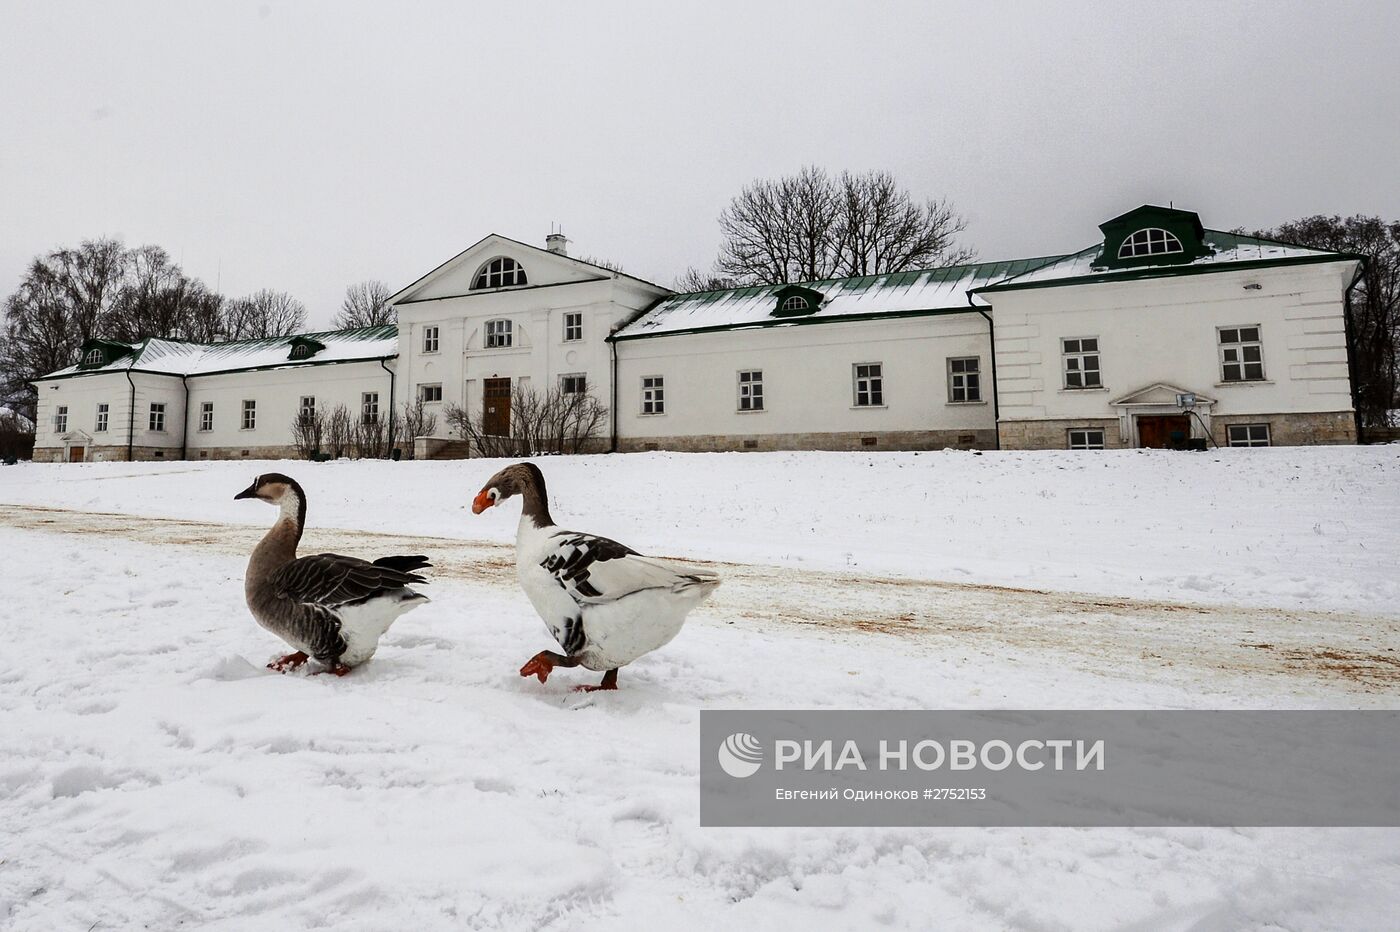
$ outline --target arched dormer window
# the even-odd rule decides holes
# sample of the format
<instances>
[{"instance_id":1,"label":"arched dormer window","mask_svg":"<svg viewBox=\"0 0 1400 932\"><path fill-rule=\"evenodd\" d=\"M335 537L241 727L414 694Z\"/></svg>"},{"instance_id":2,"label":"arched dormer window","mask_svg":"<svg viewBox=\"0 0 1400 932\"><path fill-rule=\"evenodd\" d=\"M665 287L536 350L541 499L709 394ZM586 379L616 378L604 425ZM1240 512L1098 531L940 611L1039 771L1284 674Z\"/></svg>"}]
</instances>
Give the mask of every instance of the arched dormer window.
<instances>
[{"instance_id":1,"label":"arched dormer window","mask_svg":"<svg viewBox=\"0 0 1400 932\"><path fill-rule=\"evenodd\" d=\"M807 310L810 305L808 299L799 295L794 295L784 299L779 310L790 313L799 313Z\"/></svg>"},{"instance_id":2,"label":"arched dormer window","mask_svg":"<svg viewBox=\"0 0 1400 932\"><path fill-rule=\"evenodd\" d=\"M478 272L471 289L490 289L524 285L528 284L525 269L511 257L501 256L489 260Z\"/></svg>"},{"instance_id":3,"label":"arched dormer window","mask_svg":"<svg viewBox=\"0 0 1400 932\"><path fill-rule=\"evenodd\" d=\"M1153 227L1138 230L1121 243L1117 257L1121 259L1157 255L1178 254L1183 252L1183 246L1179 238L1167 230Z\"/></svg>"},{"instance_id":4,"label":"arched dormer window","mask_svg":"<svg viewBox=\"0 0 1400 932\"><path fill-rule=\"evenodd\" d=\"M306 336L296 336L291 338L288 359L297 361L309 359L326 348L324 343Z\"/></svg>"},{"instance_id":5,"label":"arched dormer window","mask_svg":"<svg viewBox=\"0 0 1400 932\"><path fill-rule=\"evenodd\" d=\"M311 353L311 348L309 344L301 343L294 346L291 351L290 359L305 359L310 357Z\"/></svg>"},{"instance_id":6,"label":"arched dormer window","mask_svg":"<svg viewBox=\"0 0 1400 932\"><path fill-rule=\"evenodd\" d=\"M771 316L780 318L806 316L815 313L823 301L823 295L818 291L799 285L786 285L772 293L776 300Z\"/></svg>"},{"instance_id":7,"label":"arched dormer window","mask_svg":"<svg viewBox=\"0 0 1400 932\"><path fill-rule=\"evenodd\" d=\"M101 365L104 361L103 352L99 349L92 349L84 356L84 364L91 366Z\"/></svg>"}]
</instances>

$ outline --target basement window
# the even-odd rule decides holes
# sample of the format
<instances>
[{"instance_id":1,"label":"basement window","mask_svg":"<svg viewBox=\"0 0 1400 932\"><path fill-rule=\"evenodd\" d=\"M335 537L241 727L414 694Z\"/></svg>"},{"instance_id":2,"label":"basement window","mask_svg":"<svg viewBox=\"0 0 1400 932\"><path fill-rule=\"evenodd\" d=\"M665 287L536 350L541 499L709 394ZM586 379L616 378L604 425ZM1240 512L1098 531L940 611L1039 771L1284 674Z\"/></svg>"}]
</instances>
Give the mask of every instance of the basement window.
<instances>
[{"instance_id":1,"label":"basement window","mask_svg":"<svg viewBox=\"0 0 1400 932\"><path fill-rule=\"evenodd\" d=\"M1230 447L1266 447L1271 445L1270 427L1266 422L1258 424L1239 424L1229 425L1227 429L1228 443Z\"/></svg>"},{"instance_id":2,"label":"basement window","mask_svg":"<svg viewBox=\"0 0 1400 932\"><path fill-rule=\"evenodd\" d=\"M1072 429L1068 431L1068 449L1073 450L1101 450L1105 448L1105 433L1103 429Z\"/></svg>"}]
</instances>

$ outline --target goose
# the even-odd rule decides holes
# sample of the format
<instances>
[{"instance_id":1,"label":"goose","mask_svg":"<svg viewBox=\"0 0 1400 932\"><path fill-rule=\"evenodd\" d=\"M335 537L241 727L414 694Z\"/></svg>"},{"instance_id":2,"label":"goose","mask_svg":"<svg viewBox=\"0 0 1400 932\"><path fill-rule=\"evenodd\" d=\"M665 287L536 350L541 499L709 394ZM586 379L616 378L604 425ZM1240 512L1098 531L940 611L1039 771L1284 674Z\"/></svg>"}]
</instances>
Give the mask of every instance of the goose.
<instances>
[{"instance_id":1,"label":"goose","mask_svg":"<svg viewBox=\"0 0 1400 932\"><path fill-rule=\"evenodd\" d=\"M296 649L267 666L281 673L299 667L312 657L325 667L321 671L343 676L372 657L382 636L399 616L429 599L407 585L428 582L415 572L431 565L425 556L387 556L371 562L352 557L326 553L298 558L295 553L304 528L307 504L306 493L294 479L279 473L262 474L233 499L257 499L280 507L278 519L252 552L245 576L245 597L255 621Z\"/></svg>"},{"instance_id":2,"label":"goose","mask_svg":"<svg viewBox=\"0 0 1400 932\"><path fill-rule=\"evenodd\" d=\"M517 574L521 587L565 654L541 650L518 671L522 677L536 676L543 684L555 667L580 667L605 673L600 684L575 687L577 691L616 690L619 668L672 641L690 611L715 591L721 580L714 572L681 565L669 560L645 556L611 539L558 528L550 515L544 476L536 465L524 461L499 471L474 498L472 510L475 515L517 494L524 498L516 541Z\"/></svg>"}]
</instances>

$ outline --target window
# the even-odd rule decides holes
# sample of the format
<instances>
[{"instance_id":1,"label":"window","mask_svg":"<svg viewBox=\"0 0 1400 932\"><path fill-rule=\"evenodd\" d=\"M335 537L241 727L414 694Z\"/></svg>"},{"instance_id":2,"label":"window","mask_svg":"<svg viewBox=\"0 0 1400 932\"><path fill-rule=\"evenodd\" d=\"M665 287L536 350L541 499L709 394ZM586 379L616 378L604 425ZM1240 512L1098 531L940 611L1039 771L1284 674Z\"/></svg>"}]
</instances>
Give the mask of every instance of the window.
<instances>
[{"instance_id":1,"label":"window","mask_svg":"<svg viewBox=\"0 0 1400 932\"><path fill-rule=\"evenodd\" d=\"M794 312L807 310L809 307L809 303L807 299L799 295L794 295L785 299L780 306L780 311Z\"/></svg>"},{"instance_id":2,"label":"window","mask_svg":"<svg viewBox=\"0 0 1400 932\"><path fill-rule=\"evenodd\" d=\"M214 407L212 402L205 402L201 403L199 430L203 432L213 431L213 419Z\"/></svg>"},{"instance_id":3,"label":"window","mask_svg":"<svg viewBox=\"0 0 1400 932\"><path fill-rule=\"evenodd\" d=\"M435 383L433 384L420 384L418 394L419 400L424 403L440 403L442 400L442 388L441 383Z\"/></svg>"},{"instance_id":4,"label":"window","mask_svg":"<svg viewBox=\"0 0 1400 932\"><path fill-rule=\"evenodd\" d=\"M948 358L948 397L950 403L963 403L980 402L980 357Z\"/></svg>"},{"instance_id":5,"label":"window","mask_svg":"<svg viewBox=\"0 0 1400 932\"><path fill-rule=\"evenodd\" d=\"M108 429L109 415L109 405L105 403L99 403L97 407L94 431L99 432L106 432Z\"/></svg>"},{"instance_id":6,"label":"window","mask_svg":"<svg viewBox=\"0 0 1400 932\"><path fill-rule=\"evenodd\" d=\"M438 326L427 326L423 328L422 339L422 353L437 353L439 350L439 338L440 330Z\"/></svg>"},{"instance_id":7,"label":"window","mask_svg":"<svg viewBox=\"0 0 1400 932\"><path fill-rule=\"evenodd\" d=\"M242 400L242 411L241 430L254 430L256 426L256 404L255 400Z\"/></svg>"},{"instance_id":8,"label":"window","mask_svg":"<svg viewBox=\"0 0 1400 932\"><path fill-rule=\"evenodd\" d=\"M1262 349L1259 325L1219 328L1220 357L1222 368L1222 382L1256 381L1263 380Z\"/></svg>"},{"instance_id":9,"label":"window","mask_svg":"<svg viewBox=\"0 0 1400 932\"><path fill-rule=\"evenodd\" d=\"M854 365L855 405L876 407L884 405L882 363L868 363Z\"/></svg>"},{"instance_id":10,"label":"window","mask_svg":"<svg viewBox=\"0 0 1400 932\"><path fill-rule=\"evenodd\" d=\"M568 312L563 315L563 338L564 342L578 341L582 339L583 323L583 314L579 312Z\"/></svg>"},{"instance_id":11,"label":"window","mask_svg":"<svg viewBox=\"0 0 1400 932\"><path fill-rule=\"evenodd\" d=\"M506 318L486 321L486 348L497 348L510 347L512 343L512 322Z\"/></svg>"},{"instance_id":12,"label":"window","mask_svg":"<svg viewBox=\"0 0 1400 932\"><path fill-rule=\"evenodd\" d=\"M315 396L300 396L298 415L301 418L314 418L316 411L316 400Z\"/></svg>"},{"instance_id":13,"label":"window","mask_svg":"<svg viewBox=\"0 0 1400 932\"><path fill-rule=\"evenodd\" d=\"M1068 431L1068 447L1072 450L1101 450L1105 448L1103 429L1089 429L1072 429Z\"/></svg>"},{"instance_id":14,"label":"window","mask_svg":"<svg viewBox=\"0 0 1400 932\"><path fill-rule=\"evenodd\" d=\"M376 392L366 392L362 394L362 404L361 419L363 424L371 424L377 421L379 412L379 394Z\"/></svg>"},{"instance_id":15,"label":"window","mask_svg":"<svg viewBox=\"0 0 1400 932\"><path fill-rule=\"evenodd\" d=\"M665 414L664 377L660 376L642 377L642 415L660 415Z\"/></svg>"},{"instance_id":16,"label":"window","mask_svg":"<svg viewBox=\"0 0 1400 932\"><path fill-rule=\"evenodd\" d=\"M68 425L68 406L57 406L55 410L54 419L54 429L56 433L66 433Z\"/></svg>"},{"instance_id":17,"label":"window","mask_svg":"<svg viewBox=\"0 0 1400 932\"><path fill-rule=\"evenodd\" d=\"M150 404L149 413L149 430L163 432L165 428L166 405L163 403L153 403Z\"/></svg>"},{"instance_id":18,"label":"window","mask_svg":"<svg viewBox=\"0 0 1400 932\"><path fill-rule=\"evenodd\" d=\"M1172 233L1160 228L1147 228L1135 232L1121 244L1118 253L1118 259L1144 256L1183 253L1182 242Z\"/></svg>"},{"instance_id":19,"label":"window","mask_svg":"<svg viewBox=\"0 0 1400 932\"><path fill-rule=\"evenodd\" d=\"M586 375L582 374L569 374L560 376L561 393L568 395L581 394L586 393Z\"/></svg>"},{"instance_id":20,"label":"window","mask_svg":"<svg viewBox=\"0 0 1400 932\"><path fill-rule=\"evenodd\" d=\"M502 256L490 260L478 273L474 281L473 289L483 289L516 286L528 284L525 270L513 259Z\"/></svg>"},{"instance_id":21,"label":"window","mask_svg":"<svg viewBox=\"0 0 1400 932\"><path fill-rule=\"evenodd\" d=\"M1100 360L1096 336L1095 338L1075 338L1062 340L1064 387L1068 389L1102 388L1100 368Z\"/></svg>"},{"instance_id":22,"label":"window","mask_svg":"<svg viewBox=\"0 0 1400 932\"><path fill-rule=\"evenodd\" d=\"M92 349L84 356L84 365L101 365L104 361L103 352L99 349Z\"/></svg>"},{"instance_id":23,"label":"window","mask_svg":"<svg viewBox=\"0 0 1400 932\"><path fill-rule=\"evenodd\" d=\"M290 354L290 358L296 360L309 358L311 354L312 348L309 344L303 343L298 343L293 346Z\"/></svg>"},{"instance_id":24,"label":"window","mask_svg":"<svg viewBox=\"0 0 1400 932\"><path fill-rule=\"evenodd\" d=\"M1230 447L1266 447L1271 445L1270 429L1267 423L1259 424L1242 424L1228 425L1227 430L1228 442Z\"/></svg>"},{"instance_id":25,"label":"window","mask_svg":"<svg viewBox=\"0 0 1400 932\"><path fill-rule=\"evenodd\" d=\"M764 411L764 400L763 375L761 370L747 370L738 372L738 406L740 411Z\"/></svg>"}]
</instances>

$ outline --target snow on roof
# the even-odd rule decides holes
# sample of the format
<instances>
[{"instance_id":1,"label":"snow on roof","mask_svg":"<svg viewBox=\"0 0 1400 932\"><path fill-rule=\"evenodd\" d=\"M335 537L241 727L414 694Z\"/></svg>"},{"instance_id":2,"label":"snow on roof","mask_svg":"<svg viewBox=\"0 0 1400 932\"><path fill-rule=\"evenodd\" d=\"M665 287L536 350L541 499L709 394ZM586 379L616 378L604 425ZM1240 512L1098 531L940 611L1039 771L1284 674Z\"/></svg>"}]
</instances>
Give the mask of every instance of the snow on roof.
<instances>
[{"instance_id":1,"label":"snow on roof","mask_svg":"<svg viewBox=\"0 0 1400 932\"><path fill-rule=\"evenodd\" d=\"M1211 252L1192 261L1128 266L1120 268L1106 268L1101 265L1102 243L990 284L982 290L989 291L1030 286L1051 282L1060 283L1076 279L1106 280L1116 277L1131 277L1166 275L1185 269L1222 266L1234 263L1266 261L1270 262L1313 261L1329 258L1347 258L1344 254L1315 249L1231 232L1204 230L1203 243Z\"/></svg>"},{"instance_id":2,"label":"snow on roof","mask_svg":"<svg viewBox=\"0 0 1400 932\"><path fill-rule=\"evenodd\" d=\"M968 292L1061 258L1050 257L981 263L876 275L680 294L667 297L615 335L618 340L702 330L789 325L936 311L970 311ZM817 311L797 317L774 317L779 291L796 286L822 293L823 299ZM974 299L979 306L987 306L985 301Z\"/></svg>"},{"instance_id":3,"label":"snow on roof","mask_svg":"<svg viewBox=\"0 0 1400 932\"><path fill-rule=\"evenodd\" d=\"M190 376L236 371L379 359L397 356L398 349L398 327L394 324L374 327L317 332L262 339L203 344L155 338L150 338L135 346L134 352L99 367L81 368L76 365L45 375L44 379L86 375L126 370ZM325 347L302 359L289 359L293 342L312 341Z\"/></svg>"}]
</instances>

